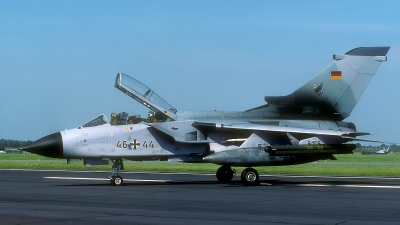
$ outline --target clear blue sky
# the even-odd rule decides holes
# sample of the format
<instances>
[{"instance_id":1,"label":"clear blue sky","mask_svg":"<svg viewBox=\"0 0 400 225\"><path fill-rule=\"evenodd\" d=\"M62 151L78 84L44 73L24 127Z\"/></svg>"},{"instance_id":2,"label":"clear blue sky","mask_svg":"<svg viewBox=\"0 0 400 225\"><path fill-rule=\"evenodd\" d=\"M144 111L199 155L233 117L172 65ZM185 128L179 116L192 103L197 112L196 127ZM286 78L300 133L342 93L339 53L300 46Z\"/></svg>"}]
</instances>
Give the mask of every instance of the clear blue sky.
<instances>
[{"instance_id":1,"label":"clear blue sky","mask_svg":"<svg viewBox=\"0 0 400 225\"><path fill-rule=\"evenodd\" d=\"M110 113L125 111L131 115L140 114L145 115L148 110L113 87L117 72L127 73L149 86L178 110L214 110L229 111L244 110L264 104L264 95L288 95L332 62L332 54L342 54L354 48L364 46L391 46L387 62L383 63L351 115L346 121L354 122L359 131L375 133L367 138L387 141L400 142L400 1L181 1L0 1L0 97L0 138L24 140L35 140L51 133L79 126L103 113L109 118Z\"/></svg>"}]
</instances>

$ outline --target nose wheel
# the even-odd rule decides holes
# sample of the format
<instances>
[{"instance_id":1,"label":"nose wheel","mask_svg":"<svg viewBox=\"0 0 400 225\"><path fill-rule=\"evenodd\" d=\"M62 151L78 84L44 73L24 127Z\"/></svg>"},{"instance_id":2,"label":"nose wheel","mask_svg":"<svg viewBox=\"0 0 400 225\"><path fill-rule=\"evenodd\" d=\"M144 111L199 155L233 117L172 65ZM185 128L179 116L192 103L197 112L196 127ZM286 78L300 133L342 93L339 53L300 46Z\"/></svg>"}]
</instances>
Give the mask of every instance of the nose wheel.
<instances>
[{"instance_id":1,"label":"nose wheel","mask_svg":"<svg viewBox=\"0 0 400 225\"><path fill-rule=\"evenodd\" d=\"M256 185L259 184L259 176L258 171L252 168L246 168L241 174L241 179L244 185L248 186L252 185Z\"/></svg>"},{"instance_id":2,"label":"nose wheel","mask_svg":"<svg viewBox=\"0 0 400 225\"><path fill-rule=\"evenodd\" d=\"M110 183L115 186L121 186L123 183L123 178L121 176L117 175L116 175L112 177L110 177Z\"/></svg>"},{"instance_id":3,"label":"nose wheel","mask_svg":"<svg viewBox=\"0 0 400 225\"><path fill-rule=\"evenodd\" d=\"M122 158L117 158L119 159L110 159L113 163L112 168L114 169L114 173L110 175L110 183L115 186L119 186L123 185L123 179L122 177L118 175L119 171L124 169L123 164Z\"/></svg>"}]
</instances>

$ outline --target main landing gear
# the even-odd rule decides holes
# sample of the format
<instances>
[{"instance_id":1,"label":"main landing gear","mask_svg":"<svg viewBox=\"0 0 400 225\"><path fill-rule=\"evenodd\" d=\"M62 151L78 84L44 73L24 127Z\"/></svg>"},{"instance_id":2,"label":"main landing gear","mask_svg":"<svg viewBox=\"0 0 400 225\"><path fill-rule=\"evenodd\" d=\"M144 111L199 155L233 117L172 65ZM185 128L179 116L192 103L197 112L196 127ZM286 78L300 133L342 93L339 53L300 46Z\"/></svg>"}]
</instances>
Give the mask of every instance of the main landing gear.
<instances>
[{"instance_id":1,"label":"main landing gear","mask_svg":"<svg viewBox=\"0 0 400 225\"><path fill-rule=\"evenodd\" d=\"M221 182L228 182L232 180L234 172L231 168L230 166L222 166L217 170L216 175L217 179Z\"/></svg>"},{"instance_id":2,"label":"main landing gear","mask_svg":"<svg viewBox=\"0 0 400 225\"><path fill-rule=\"evenodd\" d=\"M259 184L259 176L258 171L252 168L247 168L243 170L241 174L241 181L242 181L244 185L250 186L251 185L255 185Z\"/></svg>"},{"instance_id":3,"label":"main landing gear","mask_svg":"<svg viewBox=\"0 0 400 225\"><path fill-rule=\"evenodd\" d=\"M259 184L259 176L258 171L252 168L245 168L241 174L241 180L245 186L255 185ZM222 166L217 170L216 175L217 179L221 182L227 182L231 181L235 172L232 170L230 166L225 165L223 166Z\"/></svg>"},{"instance_id":4,"label":"main landing gear","mask_svg":"<svg viewBox=\"0 0 400 225\"><path fill-rule=\"evenodd\" d=\"M117 186L121 186L123 183L123 179L122 177L118 175L119 171L124 169L122 158L117 158L115 159L110 159L113 163L112 167L114 170L114 174L113 172L110 176L110 183L113 185Z\"/></svg>"}]
</instances>

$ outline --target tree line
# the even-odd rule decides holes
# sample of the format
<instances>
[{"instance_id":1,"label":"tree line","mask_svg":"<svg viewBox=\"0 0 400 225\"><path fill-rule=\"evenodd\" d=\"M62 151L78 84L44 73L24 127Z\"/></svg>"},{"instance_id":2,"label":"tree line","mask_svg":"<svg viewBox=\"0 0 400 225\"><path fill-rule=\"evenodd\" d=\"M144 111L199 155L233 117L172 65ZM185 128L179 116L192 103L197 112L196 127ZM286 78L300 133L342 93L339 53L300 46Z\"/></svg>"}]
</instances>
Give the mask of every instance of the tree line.
<instances>
[{"instance_id":1,"label":"tree line","mask_svg":"<svg viewBox=\"0 0 400 225\"><path fill-rule=\"evenodd\" d=\"M0 139L0 150L4 150L6 148L18 148L26 146L31 144L33 142L29 140L27 141L14 140L6 139Z\"/></svg>"}]
</instances>

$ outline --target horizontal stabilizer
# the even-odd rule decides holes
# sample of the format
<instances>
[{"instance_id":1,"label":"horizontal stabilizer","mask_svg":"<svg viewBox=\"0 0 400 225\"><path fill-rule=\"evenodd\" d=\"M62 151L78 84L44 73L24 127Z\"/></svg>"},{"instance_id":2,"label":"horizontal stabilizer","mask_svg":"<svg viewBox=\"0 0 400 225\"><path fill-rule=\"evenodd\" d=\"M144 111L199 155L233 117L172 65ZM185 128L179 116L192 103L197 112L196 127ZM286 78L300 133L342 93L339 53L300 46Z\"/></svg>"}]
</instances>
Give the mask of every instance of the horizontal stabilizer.
<instances>
[{"instance_id":1,"label":"horizontal stabilizer","mask_svg":"<svg viewBox=\"0 0 400 225\"><path fill-rule=\"evenodd\" d=\"M262 135L262 132L271 132L285 134L292 134L295 136L299 135L309 137L317 137L326 143L341 143L353 140L358 136L367 135L371 133L361 132L354 132L334 130L315 129L292 127L288 127L268 125L248 123L219 124L211 123L203 124L205 123L197 123L195 122L191 124L199 127L204 126L215 129L228 130L245 130L258 131L257 135L253 134L252 135L255 140L257 137L263 140L267 138L262 138L258 135ZM243 142L243 146L247 146L246 142L252 143L249 137L244 144Z\"/></svg>"},{"instance_id":2,"label":"horizontal stabilizer","mask_svg":"<svg viewBox=\"0 0 400 225\"><path fill-rule=\"evenodd\" d=\"M344 136L343 139L347 139L349 141L356 141L371 142L377 143L388 144L395 144L395 145L399 143L387 142L375 140L365 139L352 137L348 137Z\"/></svg>"}]
</instances>

